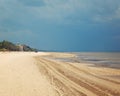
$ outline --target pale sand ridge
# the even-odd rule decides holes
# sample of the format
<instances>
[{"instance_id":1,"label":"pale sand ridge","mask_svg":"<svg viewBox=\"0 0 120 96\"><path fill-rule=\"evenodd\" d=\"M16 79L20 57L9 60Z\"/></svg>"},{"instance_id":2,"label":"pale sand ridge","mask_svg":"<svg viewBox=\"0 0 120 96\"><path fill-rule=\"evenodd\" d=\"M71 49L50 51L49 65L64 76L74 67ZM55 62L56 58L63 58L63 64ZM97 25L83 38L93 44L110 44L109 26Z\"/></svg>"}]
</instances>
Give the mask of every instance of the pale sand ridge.
<instances>
[{"instance_id":1,"label":"pale sand ridge","mask_svg":"<svg viewBox=\"0 0 120 96\"><path fill-rule=\"evenodd\" d=\"M52 88L48 81L41 75L38 69L35 64L36 61L30 56L32 56L36 55L33 53L5 53L7 54L2 53L1 55L0 53L0 96L57 96L54 94L56 94L54 90Z\"/></svg>"}]
</instances>

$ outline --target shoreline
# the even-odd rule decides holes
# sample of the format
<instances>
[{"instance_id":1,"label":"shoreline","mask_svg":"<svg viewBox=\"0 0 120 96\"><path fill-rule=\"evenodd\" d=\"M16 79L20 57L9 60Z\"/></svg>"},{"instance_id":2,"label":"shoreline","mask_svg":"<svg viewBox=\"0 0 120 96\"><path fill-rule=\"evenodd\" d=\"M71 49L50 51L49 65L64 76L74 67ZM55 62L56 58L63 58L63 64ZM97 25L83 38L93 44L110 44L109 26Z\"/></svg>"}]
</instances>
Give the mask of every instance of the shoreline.
<instances>
[{"instance_id":1,"label":"shoreline","mask_svg":"<svg viewBox=\"0 0 120 96\"><path fill-rule=\"evenodd\" d=\"M67 58L74 57L74 55L73 54L65 53L37 52L39 53L31 52L8 52L10 53L0 54L1 61L0 59L0 95L3 96L119 96L120 94L120 70L115 69L111 68L99 67L93 67L92 64L83 63L69 62L64 62L56 60L51 59L50 57L55 58L59 57Z\"/></svg>"},{"instance_id":2,"label":"shoreline","mask_svg":"<svg viewBox=\"0 0 120 96\"><path fill-rule=\"evenodd\" d=\"M80 64L78 63L62 62L57 60L41 57L36 57L36 58L38 61L37 66L39 67L41 71L40 72L44 74L51 84L53 84L58 89L60 93L64 94L68 94L62 96L119 96L120 94L120 90L119 86L120 82L119 83L120 75L120 70L112 69L113 68L108 68L92 67L91 64L81 63ZM114 77L115 76L117 77Z\"/></svg>"},{"instance_id":3,"label":"shoreline","mask_svg":"<svg viewBox=\"0 0 120 96\"><path fill-rule=\"evenodd\" d=\"M92 56L92 55L99 54L105 54L109 55L107 54L111 55L111 53L97 53L99 52L95 53L91 53L85 52L87 53L83 53L77 52L79 53L75 52L77 53L68 53L66 54L71 54L71 55L67 57L64 57L60 56L62 57L58 56L60 57L56 56L57 57L50 56L46 56L44 57L48 57L54 60L56 60L64 62L80 63L84 63L91 64L94 66L99 67L104 67L109 68L120 69L120 58L114 58L112 62L112 58L105 58L107 57L103 58L102 56L102 58L98 56L99 57ZM87 56L88 54L92 54L91 56ZM120 53L117 53L117 55L120 55ZM78 55L83 54L80 56ZM116 54L115 52L114 54Z\"/></svg>"}]
</instances>

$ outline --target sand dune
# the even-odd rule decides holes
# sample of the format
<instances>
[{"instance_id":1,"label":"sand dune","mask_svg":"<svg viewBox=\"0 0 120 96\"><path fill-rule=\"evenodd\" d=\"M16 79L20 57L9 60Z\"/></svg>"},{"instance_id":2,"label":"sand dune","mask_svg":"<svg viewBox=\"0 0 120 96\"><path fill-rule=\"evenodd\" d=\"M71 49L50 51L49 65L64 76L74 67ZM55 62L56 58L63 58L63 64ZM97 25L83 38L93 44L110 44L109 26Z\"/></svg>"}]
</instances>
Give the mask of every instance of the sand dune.
<instances>
[{"instance_id":1,"label":"sand dune","mask_svg":"<svg viewBox=\"0 0 120 96\"><path fill-rule=\"evenodd\" d=\"M59 56L66 58L73 55L69 54L55 53L22 53L15 52L11 53L0 53L0 96L120 96L120 70L116 69L107 68L99 67L95 67L91 64L74 63L68 62L64 62L53 60L45 56L47 56L48 55L55 58L56 56L61 57Z\"/></svg>"}]
</instances>

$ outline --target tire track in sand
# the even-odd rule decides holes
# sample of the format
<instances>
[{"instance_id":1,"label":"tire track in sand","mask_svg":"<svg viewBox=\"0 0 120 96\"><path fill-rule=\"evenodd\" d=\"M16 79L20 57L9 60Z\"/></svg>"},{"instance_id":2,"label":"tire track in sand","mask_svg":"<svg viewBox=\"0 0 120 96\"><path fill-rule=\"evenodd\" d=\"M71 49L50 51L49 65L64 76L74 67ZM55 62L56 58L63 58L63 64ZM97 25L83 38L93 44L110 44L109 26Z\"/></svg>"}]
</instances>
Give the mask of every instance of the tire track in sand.
<instances>
[{"instance_id":1,"label":"tire track in sand","mask_svg":"<svg viewBox=\"0 0 120 96\"><path fill-rule=\"evenodd\" d=\"M60 95L61 96L119 96L120 94L119 92L116 92L103 86L101 86L98 84L96 84L90 80L90 81L85 78L84 78L77 73L83 72L86 75L91 76L98 79L102 79L103 78L99 78L90 73L85 71L86 70L82 70L68 63L60 63L53 61L37 57L35 58L38 60L38 64L37 64L41 70L39 71L45 74L43 75L46 75L49 79L52 85L54 85L54 87ZM65 68L66 65L69 68ZM70 69L74 69L75 70L70 70ZM78 70L75 72L73 71ZM114 83L116 82L111 82Z\"/></svg>"}]
</instances>

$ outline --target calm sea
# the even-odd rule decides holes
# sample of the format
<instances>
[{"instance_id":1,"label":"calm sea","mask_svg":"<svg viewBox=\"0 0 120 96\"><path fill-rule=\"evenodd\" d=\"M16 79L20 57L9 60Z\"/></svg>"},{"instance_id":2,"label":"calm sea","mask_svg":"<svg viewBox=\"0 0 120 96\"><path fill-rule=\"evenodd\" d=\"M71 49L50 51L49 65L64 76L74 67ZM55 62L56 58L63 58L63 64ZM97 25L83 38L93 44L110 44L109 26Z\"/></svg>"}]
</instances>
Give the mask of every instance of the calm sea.
<instances>
[{"instance_id":1,"label":"calm sea","mask_svg":"<svg viewBox=\"0 0 120 96\"><path fill-rule=\"evenodd\" d=\"M81 52L75 52L77 53L73 53L71 54L76 54L76 56L72 58L60 58L58 59L66 62L71 62L86 63L90 63L98 65L96 66L100 66L109 67L116 68L120 69L120 53L116 53L114 52L110 53L104 52L105 53L101 52L100 53L92 52L94 53L86 52L87 53Z\"/></svg>"}]
</instances>

